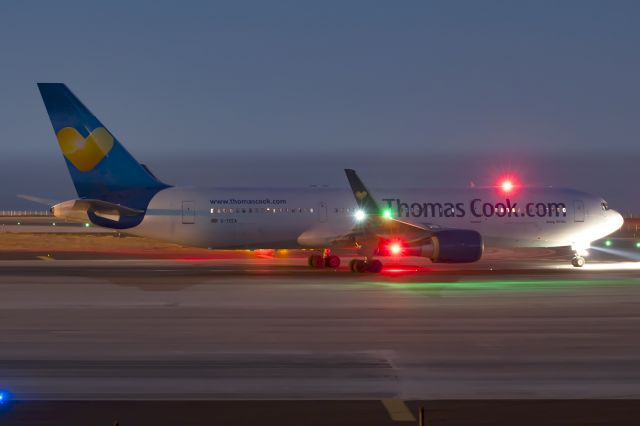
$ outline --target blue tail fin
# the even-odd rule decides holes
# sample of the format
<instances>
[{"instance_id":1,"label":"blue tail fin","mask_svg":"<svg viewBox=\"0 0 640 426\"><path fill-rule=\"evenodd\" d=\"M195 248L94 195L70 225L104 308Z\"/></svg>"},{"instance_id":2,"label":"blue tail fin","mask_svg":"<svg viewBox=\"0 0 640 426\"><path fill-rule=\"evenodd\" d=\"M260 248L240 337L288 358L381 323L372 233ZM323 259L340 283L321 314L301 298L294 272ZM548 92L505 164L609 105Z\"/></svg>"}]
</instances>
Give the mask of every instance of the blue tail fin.
<instances>
[{"instance_id":1,"label":"blue tail fin","mask_svg":"<svg viewBox=\"0 0 640 426\"><path fill-rule=\"evenodd\" d=\"M79 198L100 200L142 210L146 209L151 198L159 191L168 187L149 172L145 166L137 162L118 141L63 83L38 83L39 89Z\"/></svg>"}]
</instances>

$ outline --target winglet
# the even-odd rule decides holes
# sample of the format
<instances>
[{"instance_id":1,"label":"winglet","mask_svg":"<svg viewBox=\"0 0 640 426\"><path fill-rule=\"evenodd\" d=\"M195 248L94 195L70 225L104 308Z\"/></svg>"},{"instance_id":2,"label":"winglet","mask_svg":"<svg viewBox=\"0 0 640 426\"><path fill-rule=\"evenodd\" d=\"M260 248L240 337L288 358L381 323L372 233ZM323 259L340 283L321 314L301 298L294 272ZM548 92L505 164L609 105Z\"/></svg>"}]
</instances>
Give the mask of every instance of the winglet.
<instances>
[{"instance_id":1,"label":"winglet","mask_svg":"<svg viewBox=\"0 0 640 426\"><path fill-rule=\"evenodd\" d=\"M369 191L359 177L354 169L345 169L345 172L355 198L359 208L363 210L368 214L378 215L380 211L376 202Z\"/></svg>"}]
</instances>

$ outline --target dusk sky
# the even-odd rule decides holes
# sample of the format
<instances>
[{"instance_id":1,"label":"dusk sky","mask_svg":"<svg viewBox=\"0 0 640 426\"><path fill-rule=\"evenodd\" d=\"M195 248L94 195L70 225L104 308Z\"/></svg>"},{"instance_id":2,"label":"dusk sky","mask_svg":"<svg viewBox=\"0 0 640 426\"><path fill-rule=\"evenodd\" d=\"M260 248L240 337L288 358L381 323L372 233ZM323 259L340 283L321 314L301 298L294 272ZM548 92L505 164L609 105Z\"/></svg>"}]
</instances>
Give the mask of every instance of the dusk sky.
<instances>
[{"instance_id":1,"label":"dusk sky","mask_svg":"<svg viewBox=\"0 0 640 426\"><path fill-rule=\"evenodd\" d=\"M390 2L365 1L103 2L4 2L0 4L0 121L2 141L0 208L25 205L14 194L27 192L38 196L71 197L75 196L35 82L65 82L138 160L148 163L156 175L173 184L246 185L304 185L315 183L346 185L341 169L357 166L373 185L452 186L490 182L506 170L515 171L526 183L574 187L603 195L619 210L640 212L640 195L629 182L638 181L640 118L640 3L635 1L538 1L532 2L494 1Z\"/></svg>"}]
</instances>

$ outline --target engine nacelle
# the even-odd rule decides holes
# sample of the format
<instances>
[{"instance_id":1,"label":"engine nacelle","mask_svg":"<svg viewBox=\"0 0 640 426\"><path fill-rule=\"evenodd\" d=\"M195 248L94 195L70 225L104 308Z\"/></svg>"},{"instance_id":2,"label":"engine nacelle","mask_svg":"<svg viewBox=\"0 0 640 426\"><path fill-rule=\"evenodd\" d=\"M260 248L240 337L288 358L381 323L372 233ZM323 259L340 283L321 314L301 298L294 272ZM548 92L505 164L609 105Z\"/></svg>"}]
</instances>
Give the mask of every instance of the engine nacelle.
<instances>
[{"instance_id":1,"label":"engine nacelle","mask_svg":"<svg viewBox=\"0 0 640 426\"><path fill-rule=\"evenodd\" d=\"M428 243L418 248L415 255L429 258L435 263L465 263L478 261L482 256L484 248L482 237L478 232L471 230L460 230L452 229L438 231L431 237Z\"/></svg>"}]
</instances>

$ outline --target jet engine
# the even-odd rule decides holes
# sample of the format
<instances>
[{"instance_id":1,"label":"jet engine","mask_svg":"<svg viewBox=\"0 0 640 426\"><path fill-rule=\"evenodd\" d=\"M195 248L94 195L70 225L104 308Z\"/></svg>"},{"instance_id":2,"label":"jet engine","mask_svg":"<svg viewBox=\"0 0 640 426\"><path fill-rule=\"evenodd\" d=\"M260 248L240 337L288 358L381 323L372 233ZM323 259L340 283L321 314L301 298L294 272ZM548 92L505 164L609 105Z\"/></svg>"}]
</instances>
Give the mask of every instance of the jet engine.
<instances>
[{"instance_id":1,"label":"jet engine","mask_svg":"<svg viewBox=\"0 0 640 426\"><path fill-rule=\"evenodd\" d=\"M471 230L464 230L450 229L435 232L423 245L419 246L414 254L412 249L412 255L420 256L429 258L435 263L465 263L478 261L482 256L484 248L482 237L478 232Z\"/></svg>"}]
</instances>

